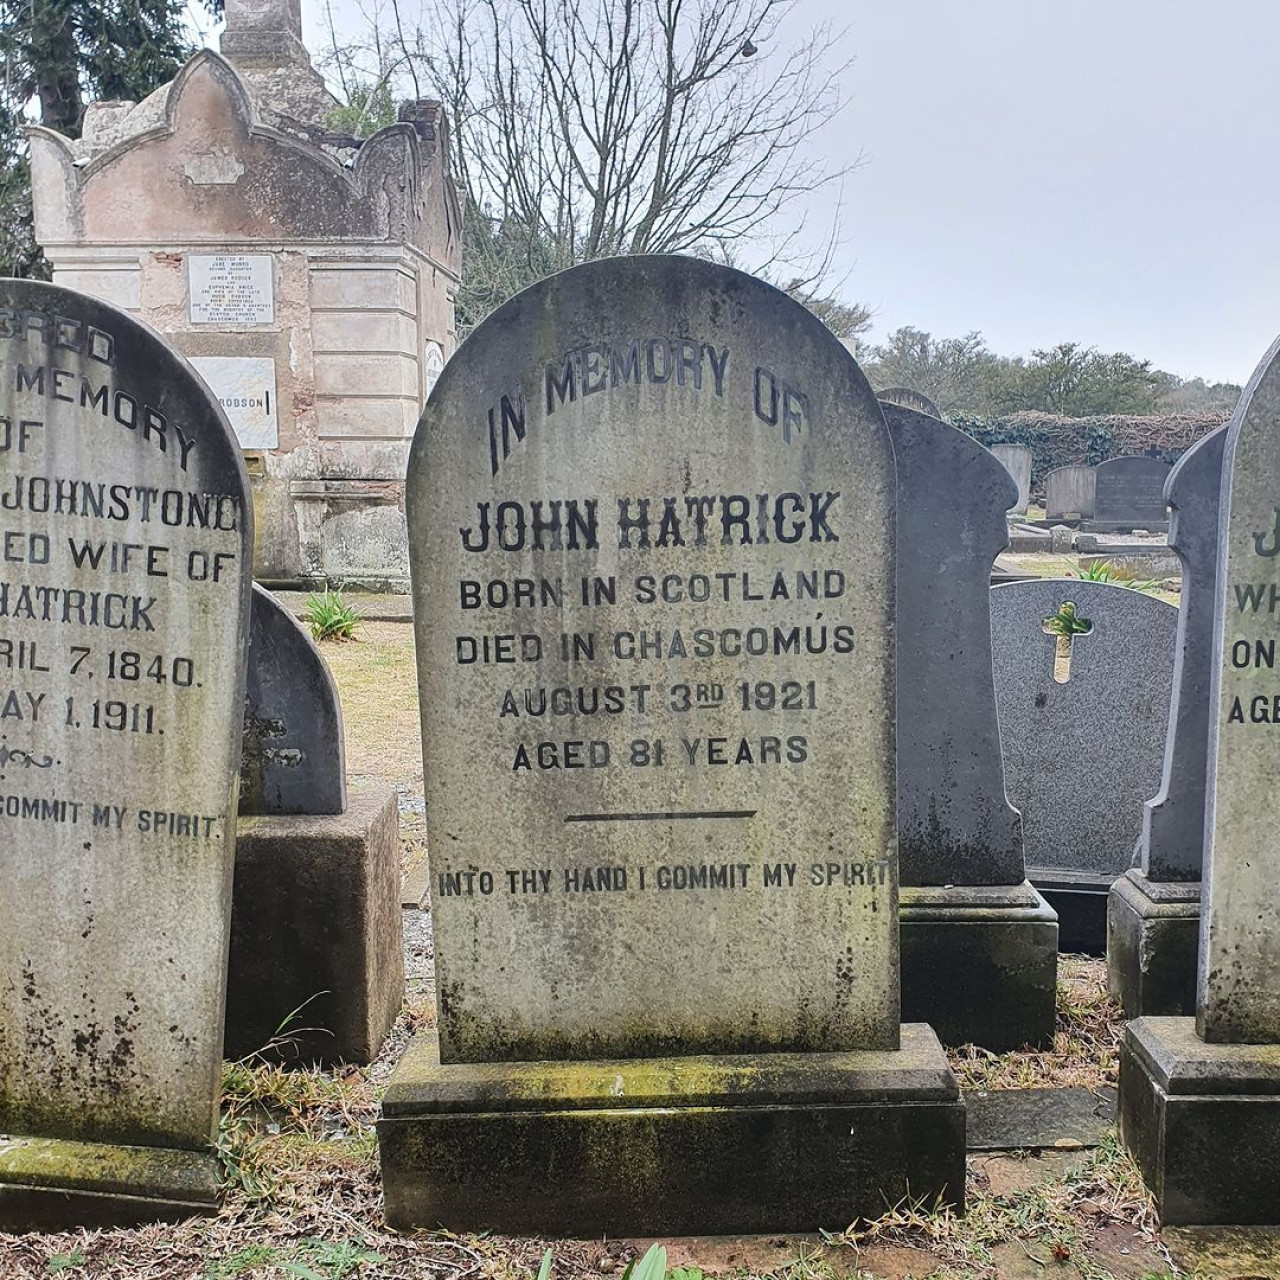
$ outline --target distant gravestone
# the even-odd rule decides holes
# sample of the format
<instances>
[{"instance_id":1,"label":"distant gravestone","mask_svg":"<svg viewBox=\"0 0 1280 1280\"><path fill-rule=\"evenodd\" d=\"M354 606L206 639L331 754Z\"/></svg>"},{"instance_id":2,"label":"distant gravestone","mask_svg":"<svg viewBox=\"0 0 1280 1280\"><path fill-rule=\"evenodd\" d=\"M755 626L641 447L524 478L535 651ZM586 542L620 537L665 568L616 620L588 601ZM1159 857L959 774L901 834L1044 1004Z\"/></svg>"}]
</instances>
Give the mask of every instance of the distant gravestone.
<instances>
[{"instance_id":1,"label":"distant gravestone","mask_svg":"<svg viewBox=\"0 0 1280 1280\"><path fill-rule=\"evenodd\" d=\"M1167 526L1167 511L1163 492L1171 469L1167 464L1155 458L1136 456L1111 459L1098 465L1096 472L1095 506L1090 525L1103 530L1126 531L1137 528L1151 531L1164 530Z\"/></svg>"},{"instance_id":2,"label":"distant gravestone","mask_svg":"<svg viewBox=\"0 0 1280 1280\"><path fill-rule=\"evenodd\" d=\"M1057 939L1052 913L1026 882L1020 818L1006 798L992 667L988 584L995 555L1009 543L1005 512L1018 498L1013 479L989 451L955 428L909 409L885 403L898 472L898 819L901 872L904 1018L928 1022L946 1043L978 1043L994 1052L1044 1040L1053 1029Z\"/></svg>"},{"instance_id":3,"label":"distant gravestone","mask_svg":"<svg viewBox=\"0 0 1280 1280\"><path fill-rule=\"evenodd\" d=\"M169 1217L212 1207L217 1201L218 1165L214 1152L234 833L234 785L240 747L252 547L246 476L236 438L200 380L153 332L114 308L48 284L8 281L0 283L0 451L8 461L3 486L5 565L0 579L1 657L8 672L0 732L0 1098L0 1230Z\"/></svg>"},{"instance_id":4,"label":"distant gravestone","mask_svg":"<svg viewBox=\"0 0 1280 1280\"><path fill-rule=\"evenodd\" d=\"M927 396L920 392L906 387L891 387L877 392L877 397L880 402L905 408L938 420L942 420L942 415L936 404Z\"/></svg>"},{"instance_id":5,"label":"distant gravestone","mask_svg":"<svg viewBox=\"0 0 1280 1280\"><path fill-rule=\"evenodd\" d=\"M1017 487L1017 499L1012 509L1014 513L1020 515L1025 513L1030 501L1030 490L1033 460L1031 450L1025 446L1014 444L997 444L990 447L990 452L1008 472Z\"/></svg>"},{"instance_id":6,"label":"distant gravestone","mask_svg":"<svg viewBox=\"0 0 1280 1280\"><path fill-rule=\"evenodd\" d=\"M1276 672L1276 623L1280 594L1280 348L1274 344L1240 398L1225 441L1217 604L1211 666L1209 766L1206 807L1206 851L1196 1017L1142 1017L1128 1024L1121 1059L1119 1111L1122 1139L1135 1155L1152 1191L1163 1223L1178 1225L1280 1225L1280 922L1275 890L1280 873L1280 797L1275 782L1280 769L1280 684Z\"/></svg>"},{"instance_id":7,"label":"distant gravestone","mask_svg":"<svg viewBox=\"0 0 1280 1280\"><path fill-rule=\"evenodd\" d=\"M1067 903L1095 914L1094 931L1100 942L1105 929L1105 896L1109 885L1132 865L1134 847L1142 828L1143 802L1159 789L1171 693L1177 611L1155 597L1126 588L1079 580L1041 580L994 587L990 597L995 677L1008 796L1022 816L1029 878L1040 889L1090 895L1091 901ZM1044 629L1065 604L1074 604L1077 620L1091 629L1070 638L1068 655L1058 662L1058 638Z\"/></svg>"},{"instance_id":8,"label":"distant gravestone","mask_svg":"<svg viewBox=\"0 0 1280 1280\"><path fill-rule=\"evenodd\" d=\"M534 286L488 318L444 368L413 442L408 492L439 999L439 1039L421 1037L391 1079L378 1128L389 1221L561 1231L768 1229L814 1223L922 1179L950 1197L960 1182L946 1063L928 1028L899 1029L894 789L894 465L890 437L868 383L840 343L797 303L745 275L690 258L636 257L589 264ZM920 1131L922 1093L901 1072L917 1062L945 1134ZM742 1056L783 1052L783 1074L753 1083ZM659 1159L640 1187L623 1153L639 1141ZM759 1106L789 1110L784 1128L764 1135L751 1117ZM874 1119L849 1106L866 1089L886 1103ZM762 1142L758 1174L740 1160L746 1142ZM808 1075L835 1069L843 1080L833 1094ZM531 1143L532 1163L512 1166L511 1142ZM656 1106L667 1141L651 1145Z\"/></svg>"},{"instance_id":9,"label":"distant gravestone","mask_svg":"<svg viewBox=\"0 0 1280 1280\"><path fill-rule=\"evenodd\" d=\"M1160 793L1146 803L1137 866L1113 886L1109 911L1108 965L1111 986L1130 1018L1148 1014L1189 1014L1193 1012L1201 878L1205 833L1204 818L1209 737L1213 628L1218 599L1217 568L1221 483L1226 427L1202 439L1175 464L1166 487L1172 512L1168 541L1183 565L1173 692Z\"/></svg>"},{"instance_id":10,"label":"distant gravestone","mask_svg":"<svg viewBox=\"0 0 1280 1280\"><path fill-rule=\"evenodd\" d=\"M1071 516L1089 520L1095 513L1097 471L1093 466L1070 465L1051 470L1045 477L1045 515L1048 520L1056 520Z\"/></svg>"},{"instance_id":11,"label":"distant gravestone","mask_svg":"<svg viewBox=\"0 0 1280 1280\"><path fill-rule=\"evenodd\" d=\"M346 808L346 783L341 710L333 678L315 644L291 614L266 590L255 584L252 600L240 788L240 814L341 814Z\"/></svg>"}]
</instances>

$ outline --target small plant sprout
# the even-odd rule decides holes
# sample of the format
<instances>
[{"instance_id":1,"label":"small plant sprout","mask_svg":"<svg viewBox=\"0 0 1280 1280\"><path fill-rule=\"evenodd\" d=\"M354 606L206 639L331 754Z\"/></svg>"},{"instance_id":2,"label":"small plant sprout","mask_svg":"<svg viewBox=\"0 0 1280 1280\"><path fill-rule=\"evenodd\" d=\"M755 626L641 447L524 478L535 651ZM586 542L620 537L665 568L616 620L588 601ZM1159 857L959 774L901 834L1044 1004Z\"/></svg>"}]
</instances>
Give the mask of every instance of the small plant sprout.
<instances>
[{"instance_id":1,"label":"small plant sprout","mask_svg":"<svg viewBox=\"0 0 1280 1280\"><path fill-rule=\"evenodd\" d=\"M355 639L360 616L356 607L345 600L338 590L328 590L308 597L303 615L315 640L320 641L328 639L344 641Z\"/></svg>"}]
</instances>

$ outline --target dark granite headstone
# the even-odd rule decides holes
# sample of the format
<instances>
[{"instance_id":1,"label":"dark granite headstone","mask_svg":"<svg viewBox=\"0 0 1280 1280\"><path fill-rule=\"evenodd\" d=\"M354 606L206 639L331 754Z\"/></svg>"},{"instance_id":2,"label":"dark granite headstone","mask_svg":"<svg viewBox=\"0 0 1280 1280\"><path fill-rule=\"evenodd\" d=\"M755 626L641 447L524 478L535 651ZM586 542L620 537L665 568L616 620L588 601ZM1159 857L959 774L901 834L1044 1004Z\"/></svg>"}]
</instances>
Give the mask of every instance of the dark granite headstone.
<instances>
[{"instance_id":1,"label":"dark granite headstone","mask_svg":"<svg viewBox=\"0 0 1280 1280\"><path fill-rule=\"evenodd\" d=\"M1226 435L1225 426L1198 442L1173 468L1165 490L1172 513L1168 542L1180 558L1182 575L1173 691L1160 792L1145 804L1137 865L1112 887L1108 920L1108 961L1111 990L1120 998L1128 1017L1193 1013L1203 847L1214 618L1218 599L1217 570L1222 464Z\"/></svg>"},{"instance_id":2,"label":"dark granite headstone","mask_svg":"<svg viewBox=\"0 0 1280 1280\"><path fill-rule=\"evenodd\" d=\"M1057 910L1086 905L1095 917L1093 932L1099 950L1105 936L1106 895L1111 882L1128 870L1142 825L1143 804L1159 787L1171 693L1177 610L1154 597L1131 589L1088 581L1055 579L1004 585L990 589L994 667L1008 797L1022 815L1028 876L1040 890L1089 895L1089 904L1072 903L1047 893ZM1045 622L1066 603L1074 603L1078 618L1092 625L1092 631L1071 638L1069 679L1059 680L1057 636L1045 632Z\"/></svg>"},{"instance_id":3,"label":"dark granite headstone","mask_svg":"<svg viewBox=\"0 0 1280 1280\"><path fill-rule=\"evenodd\" d=\"M1009 543L1005 513L1018 499L1016 482L994 455L961 431L909 409L883 405L897 460L899 493L898 630L898 814L900 872L902 885L1013 885L1025 879L1020 818L1006 797L992 671L989 584L993 560Z\"/></svg>"},{"instance_id":4,"label":"dark granite headstone","mask_svg":"<svg viewBox=\"0 0 1280 1280\"><path fill-rule=\"evenodd\" d=\"M379 1131L388 1218L395 1224L588 1232L812 1229L827 1218L835 1185L844 1214L903 1193L954 1196L960 1175L948 1071L933 1032L918 1026L899 1034L894 681L895 477L891 437L867 379L834 335L791 298L741 273L694 259L648 256L593 262L538 283L489 316L445 367L414 438L407 483L440 1012L438 1042L421 1037L388 1084ZM618 1144L653 1155L641 1186ZM873 1079L877 1105L858 1117L848 1107ZM839 1071L841 1099L827 1094L814 1072ZM788 1058L781 1073L752 1070L756 1056ZM921 1136L925 1080L937 1137ZM529 1161L511 1162L512 1143L528 1144ZM760 1129L763 1111L787 1117Z\"/></svg>"},{"instance_id":5,"label":"dark granite headstone","mask_svg":"<svg viewBox=\"0 0 1280 1280\"><path fill-rule=\"evenodd\" d=\"M1005 512L1017 499L1016 483L992 454L963 432L909 409L882 403L893 439L898 475L898 798L904 1019L930 1023L946 1044L977 1043L995 1052L1043 1041L1053 1034L1057 936L1053 915L1025 879L1020 817L1006 799L993 678L988 585L994 557L1009 543Z\"/></svg>"},{"instance_id":6,"label":"dark granite headstone","mask_svg":"<svg viewBox=\"0 0 1280 1280\"><path fill-rule=\"evenodd\" d=\"M302 626L267 590L255 584L252 601L239 802L241 815L340 815L346 808L346 783L341 709L334 680L320 652Z\"/></svg>"},{"instance_id":7,"label":"dark granite headstone","mask_svg":"<svg viewBox=\"0 0 1280 1280\"><path fill-rule=\"evenodd\" d=\"M1164 491L1170 468L1165 462L1149 457L1135 456L1111 459L1098 465L1096 471L1094 514L1089 523L1095 527L1120 531L1138 528L1152 531L1163 530L1168 525Z\"/></svg>"},{"instance_id":8,"label":"dark granite headstone","mask_svg":"<svg viewBox=\"0 0 1280 1280\"><path fill-rule=\"evenodd\" d=\"M44 283L5 281L0 284L0 437L4 564L0 577L0 659L9 681L0 701L0 1134L0 1229L173 1216L215 1204L219 1168L214 1152L235 827L234 790L239 760L253 543L246 473L236 437L200 379L153 331L114 307Z\"/></svg>"}]
</instances>

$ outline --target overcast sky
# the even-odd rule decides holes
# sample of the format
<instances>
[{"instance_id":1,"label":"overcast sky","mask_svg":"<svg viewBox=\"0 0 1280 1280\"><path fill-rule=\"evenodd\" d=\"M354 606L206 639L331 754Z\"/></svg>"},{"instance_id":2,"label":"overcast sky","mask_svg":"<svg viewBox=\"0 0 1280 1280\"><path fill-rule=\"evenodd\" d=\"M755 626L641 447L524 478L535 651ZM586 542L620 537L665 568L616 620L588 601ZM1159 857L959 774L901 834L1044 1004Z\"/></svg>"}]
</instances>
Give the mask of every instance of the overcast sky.
<instances>
[{"instance_id":1,"label":"overcast sky","mask_svg":"<svg viewBox=\"0 0 1280 1280\"><path fill-rule=\"evenodd\" d=\"M828 20L845 29L844 50L856 59L847 77L848 107L817 144L837 164L863 154L863 165L845 181L837 271L845 295L876 308L875 336L907 323L946 337L979 328L998 352L1015 353L1069 339L1132 353L1180 375L1244 382L1280 327L1280 2L1271 0L984 0L797 0L798 29ZM322 0L303 0L308 44L321 47ZM806 227L820 238L830 226L835 192L810 210ZM332 0L344 20L358 12L356 0Z\"/></svg>"}]
</instances>

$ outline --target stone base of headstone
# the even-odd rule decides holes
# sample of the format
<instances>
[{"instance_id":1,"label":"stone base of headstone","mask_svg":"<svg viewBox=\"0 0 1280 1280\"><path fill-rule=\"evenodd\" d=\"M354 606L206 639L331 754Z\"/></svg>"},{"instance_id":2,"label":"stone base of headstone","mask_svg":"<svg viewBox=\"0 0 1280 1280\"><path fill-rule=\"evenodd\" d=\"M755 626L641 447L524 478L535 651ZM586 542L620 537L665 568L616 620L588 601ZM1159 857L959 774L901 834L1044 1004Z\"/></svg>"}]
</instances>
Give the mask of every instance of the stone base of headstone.
<instances>
[{"instance_id":1,"label":"stone base of headstone","mask_svg":"<svg viewBox=\"0 0 1280 1280\"><path fill-rule=\"evenodd\" d=\"M965 1109L941 1046L928 1026L906 1024L899 1050L586 1061L441 1064L435 1035L416 1036L390 1079L377 1128L387 1219L391 1227L567 1236L709 1234L810 1231L875 1217L907 1195L964 1208Z\"/></svg>"},{"instance_id":2,"label":"stone base of headstone","mask_svg":"<svg viewBox=\"0 0 1280 1280\"><path fill-rule=\"evenodd\" d=\"M1082 522L1080 526L1081 530L1088 533L1116 533L1131 534L1136 529L1143 529L1150 533L1167 533L1169 526L1167 520L1161 521L1144 520L1140 523L1133 521L1124 521L1118 522L1089 519Z\"/></svg>"},{"instance_id":3,"label":"stone base of headstone","mask_svg":"<svg viewBox=\"0 0 1280 1280\"><path fill-rule=\"evenodd\" d=\"M1191 1016L1194 1012L1200 918L1200 884L1153 882L1135 868L1114 883L1109 894L1107 952L1109 989L1122 1005L1126 1019L1148 1016Z\"/></svg>"},{"instance_id":4,"label":"stone base of headstone","mask_svg":"<svg viewBox=\"0 0 1280 1280\"><path fill-rule=\"evenodd\" d=\"M202 1151L37 1138L5 1137L0 1138L0 1232L12 1233L120 1227L160 1221L178 1221L197 1214L216 1212L219 1206L219 1165L212 1148Z\"/></svg>"},{"instance_id":5,"label":"stone base of headstone","mask_svg":"<svg viewBox=\"0 0 1280 1280\"><path fill-rule=\"evenodd\" d=\"M401 866L397 800L393 790L352 791L346 813L329 816L253 816L238 820L224 1052L232 1060L265 1050L272 1059L313 1063L368 1063L375 1055L403 1004L404 978L402 945Z\"/></svg>"},{"instance_id":6,"label":"stone base of headstone","mask_svg":"<svg viewBox=\"0 0 1280 1280\"><path fill-rule=\"evenodd\" d=\"M1107 911L1108 895L1113 878L1059 868L1044 869L1027 867L1028 878L1057 915L1059 923L1059 951L1101 956L1105 954L1107 939Z\"/></svg>"},{"instance_id":7,"label":"stone base of headstone","mask_svg":"<svg viewBox=\"0 0 1280 1280\"><path fill-rule=\"evenodd\" d=\"M1119 1125L1122 1140L1134 1156L1153 1195L1163 1225L1280 1225L1280 1045L1208 1044L1197 1037L1193 1018L1142 1018L1128 1025L1120 1057Z\"/></svg>"},{"instance_id":8,"label":"stone base of headstone","mask_svg":"<svg viewBox=\"0 0 1280 1280\"><path fill-rule=\"evenodd\" d=\"M902 1007L904 1020L928 1023L945 1045L974 1043L994 1052L1005 1052L1027 1044L1042 1047L1051 1044L1054 1030L1058 941L1058 917L1029 882L1014 886L900 888Z\"/></svg>"}]
</instances>

